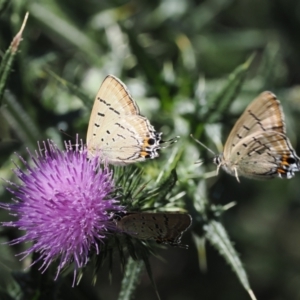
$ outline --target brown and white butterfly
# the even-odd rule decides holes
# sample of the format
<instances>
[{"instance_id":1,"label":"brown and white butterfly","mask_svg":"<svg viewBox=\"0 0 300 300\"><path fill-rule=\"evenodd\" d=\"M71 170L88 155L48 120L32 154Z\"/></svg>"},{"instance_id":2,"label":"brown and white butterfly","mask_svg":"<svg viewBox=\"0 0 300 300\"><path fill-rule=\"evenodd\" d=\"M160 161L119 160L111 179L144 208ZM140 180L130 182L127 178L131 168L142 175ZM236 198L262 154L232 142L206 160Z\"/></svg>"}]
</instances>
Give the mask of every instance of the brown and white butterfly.
<instances>
[{"instance_id":1,"label":"brown and white butterfly","mask_svg":"<svg viewBox=\"0 0 300 300\"><path fill-rule=\"evenodd\" d=\"M295 172L300 170L300 164L299 159L286 134L286 130L283 111L280 102L273 93L267 91L262 93L255 99L249 105L233 127L225 144L223 153L215 156L214 163L218 165L217 171L220 167L228 173L236 177L239 182L239 175L255 179L262 179L279 177L280 178L292 178Z\"/></svg>"},{"instance_id":2,"label":"brown and white butterfly","mask_svg":"<svg viewBox=\"0 0 300 300\"><path fill-rule=\"evenodd\" d=\"M167 244L174 246L185 246L180 244L183 233L191 226L192 220L191 216L189 214L176 212L172 213L166 212L164 213L160 212L156 213L138 212L130 212L120 216L118 215L114 217L114 221L116 225L116 229L121 232L129 235L138 239L145 240L154 240L158 243L162 243Z\"/></svg>"},{"instance_id":3,"label":"brown and white butterfly","mask_svg":"<svg viewBox=\"0 0 300 300\"><path fill-rule=\"evenodd\" d=\"M140 115L140 111L138 106L131 96L126 86L119 79L112 75L108 75L104 80L96 96L93 108L91 114L87 134L87 146L89 155L94 155L99 154L103 160L110 164L120 165L124 165L157 157L160 146L162 133L156 131L145 116Z\"/></svg>"}]
</instances>

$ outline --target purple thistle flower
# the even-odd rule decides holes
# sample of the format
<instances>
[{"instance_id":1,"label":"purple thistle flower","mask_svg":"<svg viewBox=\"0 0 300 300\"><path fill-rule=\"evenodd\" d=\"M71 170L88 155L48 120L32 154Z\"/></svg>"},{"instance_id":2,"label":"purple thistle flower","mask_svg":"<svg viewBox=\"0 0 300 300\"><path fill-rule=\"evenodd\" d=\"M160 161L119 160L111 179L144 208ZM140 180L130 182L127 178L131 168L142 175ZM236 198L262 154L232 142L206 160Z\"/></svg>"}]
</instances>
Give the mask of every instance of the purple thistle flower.
<instances>
[{"instance_id":1,"label":"purple thistle flower","mask_svg":"<svg viewBox=\"0 0 300 300\"><path fill-rule=\"evenodd\" d=\"M66 151L61 151L51 142L43 142L44 150L39 146L39 150L33 155L29 152L34 163L34 167L30 167L28 163L20 156L28 171L24 173L18 166L14 171L23 184L17 184L10 182L8 189L14 196L14 203L0 205L1 207L11 211L13 216L17 217L16 221L6 222L1 225L5 226L16 227L27 232L24 235L10 242L11 246L23 242L32 242L32 246L22 253L23 259L34 252L40 253L39 258L31 264L41 260L44 262L40 268L43 272L47 269L51 262L60 257L56 279L63 268L73 261L75 266L74 271L74 281L78 270L87 264L89 252L93 247L99 253L98 241L103 242L109 230L114 228L110 220L111 216L114 212L123 212L124 208L114 199L109 196L114 189L112 174L107 167L101 168L99 156L87 160L87 150L78 142L74 151L71 146L66 144Z\"/></svg>"}]
</instances>

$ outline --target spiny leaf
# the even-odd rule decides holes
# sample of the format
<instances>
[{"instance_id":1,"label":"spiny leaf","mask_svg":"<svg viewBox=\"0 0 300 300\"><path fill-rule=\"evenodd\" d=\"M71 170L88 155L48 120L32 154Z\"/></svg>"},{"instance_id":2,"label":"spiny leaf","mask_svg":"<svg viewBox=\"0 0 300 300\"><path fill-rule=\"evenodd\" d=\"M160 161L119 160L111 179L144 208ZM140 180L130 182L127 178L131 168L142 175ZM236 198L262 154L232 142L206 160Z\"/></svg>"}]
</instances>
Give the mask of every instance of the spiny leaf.
<instances>
[{"instance_id":1,"label":"spiny leaf","mask_svg":"<svg viewBox=\"0 0 300 300\"><path fill-rule=\"evenodd\" d=\"M118 300L129 300L133 298L133 295L139 282L140 278L140 276L144 268L143 267L143 261L139 260L134 260L131 258L129 258L125 269L125 273L121 284L121 290L119 294Z\"/></svg>"},{"instance_id":2,"label":"spiny leaf","mask_svg":"<svg viewBox=\"0 0 300 300\"><path fill-rule=\"evenodd\" d=\"M149 261L148 256L144 256L143 259L148 275L155 290L156 295L159 300L161 299L159 294L158 291L156 284L153 277L151 266Z\"/></svg>"},{"instance_id":3,"label":"spiny leaf","mask_svg":"<svg viewBox=\"0 0 300 300\"><path fill-rule=\"evenodd\" d=\"M167 178L155 189L148 193L146 198L143 201L149 200L148 204L150 204L150 206L157 207L164 207L168 202L167 195L174 187L177 181L177 176L176 169L173 169Z\"/></svg>"},{"instance_id":4,"label":"spiny leaf","mask_svg":"<svg viewBox=\"0 0 300 300\"><path fill-rule=\"evenodd\" d=\"M226 260L230 265L242 284L253 300L256 299L254 295L252 290L251 290L247 275L244 269L240 259L237 253L232 245L225 229L221 223L212 219L205 227L206 232L205 236L208 240L219 252Z\"/></svg>"},{"instance_id":5,"label":"spiny leaf","mask_svg":"<svg viewBox=\"0 0 300 300\"><path fill-rule=\"evenodd\" d=\"M114 173L113 172L116 185L119 189L117 190L117 194L121 199L121 204L126 206L129 210L133 206L133 202L139 200L139 191L142 184L142 177L143 171L137 167L131 166L126 167L128 168L118 167L113 167Z\"/></svg>"},{"instance_id":6,"label":"spiny leaf","mask_svg":"<svg viewBox=\"0 0 300 300\"><path fill-rule=\"evenodd\" d=\"M164 206L169 203L167 195L171 192L174 187L176 183L177 179L176 169L171 170L167 177L156 187L148 187L149 182L142 182L142 175L143 171L139 168L131 167L126 168L114 167L114 177L116 181L116 185L120 188L117 192L118 197L122 200L121 204L126 206L128 211L137 211L153 209Z\"/></svg>"},{"instance_id":7,"label":"spiny leaf","mask_svg":"<svg viewBox=\"0 0 300 300\"><path fill-rule=\"evenodd\" d=\"M262 90L272 90L273 85L274 87L274 82L279 72L275 72L278 71L278 61L280 61L279 49L279 45L276 41L271 41L267 46L263 54L263 55L260 66L259 67L258 74L257 74L261 79L261 85L263 85L259 88Z\"/></svg>"},{"instance_id":8,"label":"spiny leaf","mask_svg":"<svg viewBox=\"0 0 300 300\"><path fill-rule=\"evenodd\" d=\"M84 104L85 105L86 105L88 109L91 109L93 104L93 101L91 97L85 92L77 86L73 84L62 78L49 69L46 69L46 72L59 82L59 83L68 88L71 93L81 99Z\"/></svg>"},{"instance_id":9,"label":"spiny leaf","mask_svg":"<svg viewBox=\"0 0 300 300\"><path fill-rule=\"evenodd\" d=\"M157 175L156 184L157 184L163 179L168 177L172 171L176 168L177 164L179 161L184 150L182 145L179 149L179 147L174 147L168 157L168 159L163 166L158 176ZM172 143L176 143L179 138L179 136L177 136Z\"/></svg>"},{"instance_id":10,"label":"spiny leaf","mask_svg":"<svg viewBox=\"0 0 300 300\"><path fill-rule=\"evenodd\" d=\"M11 93L7 92L6 95L6 105L3 106L3 114L10 126L14 129L16 133L22 141L26 142L28 147L36 148L36 142L40 137L41 135L38 129L39 128L34 122L23 108L17 101Z\"/></svg>"},{"instance_id":11,"label":"spiny leaf","mask_svg":"<svg viewBox=\"0 0 300 300\"><path fill-rule=\"evenodd\" d=\"M2 104L2 100L7 80L7 79L12 68L12 65L16 54L20 43L22 39L22 35L29 15L28 12L25 15L21 28L14 38L13 39L10 45L10 46L5 53L0 65L0 107Z\"/></svg>"},{"instance_id":12,"label":"spiny leaf","mask_svg":"<svg viewBox=\"0 0 300 300\"><path fill-rule=\"evenodd\" d=\"M206 240L205 237L202 236L202 237L195 234L193 234L193 239L197 248L198 256L199 267L202 272L206 272L207 270L207 261L205 244Z\"/></svg>"},{"instance_id":13,"label":"spiny leaf","mask_svg":"<svg viewBox=\"0 0 300 300\"><path fill-rule=\"evenodd\" d=\"M229 76L227 81L225 85L221 90L221 91L207 101L208 110L202 118L208 123L212 123L216 122L220 119L222 115L229 107L231 103L235 98L240 91L246 77L248 71L255 56L253 53L246 62L236 68Z\"/></svg>"},{"instance_id":14,"label":"spiny leaf","mask_svg":"<svg viewBox=\"0 0 300 300\"><path fill-rule=\"evenodd\" d=\"M161 99L162 109L167 109L172 102L169 91L166 84L163 80L160 75L161 72L157 65L149 56L143 47L139 43L135 33L131 30L128 30L124 25L122 28L127 35L132 51L136 57L138 61L140 67L144 72L147 78L147 81L153 86L153 90L157 92L160 99Z\"/></svg>"},{"instance_id":15,"label":"spiny leaf","mask_svg":"<svg viewBox=\"0 0 300 300\"><path fill-rule=\"evenodd\" d=\"M73 20L68 17L55 1L45 1L39 2L35 1L29 3L29 8L31 13L42 25L46 30L53 32L59 36L61 36L64 40L80 49L81 52L85 54L86 59L89 60L91 65L99 65L102 67L99 57L101 57L101 50L96 42L91 38L82 30L80 30Z\"/></svg>"}]
</instances>

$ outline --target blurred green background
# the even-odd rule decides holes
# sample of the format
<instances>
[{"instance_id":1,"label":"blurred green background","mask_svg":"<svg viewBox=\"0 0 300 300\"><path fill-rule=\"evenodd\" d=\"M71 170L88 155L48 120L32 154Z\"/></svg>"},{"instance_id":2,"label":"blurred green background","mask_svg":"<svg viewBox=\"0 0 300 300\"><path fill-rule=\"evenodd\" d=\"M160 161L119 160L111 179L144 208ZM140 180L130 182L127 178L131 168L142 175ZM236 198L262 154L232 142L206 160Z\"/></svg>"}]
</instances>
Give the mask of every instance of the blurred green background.
<instances>
[{"instance_id":1,"label":"blurred green background","mask_svg":"<svg viewBox=\"0 0 300 300\"><path fill-rule=\"evenodd\" d=\"M72 136L77 133L85 140L91 106L102 81L108 73L118 77L126 84L141 110L166 140L180 134L178 143L164 150L158 159L143 164L147 176L155 180L158 173L168 162L170 156L181 153L177 168L178 179L176 190L184 193L182 201L197 208L202 198L220 206L236 200L237 204L223 214L222 221L243 263L253 290L258 299L300 299L300 193L299 174L290 180L253 181L241 177L241 184L221 170L219 176L204 180L204 174L215 169L212 163L212 155L189 138L190 132L216 152L225 141L230 129L247 104L261 92L267 89L275 93L281 101L285 112L288 135L299 154L300 78L300 2L293 0L216 0L198 1L186 0L144 1L46 0L42 1L0 0L0 53L2 57L20 27L26 11L30 14L17 55L8 79L1 107L0 128L0 177L12 181L14 151L26 157L26 148L35 149L37 140L52 139L62 147L62 140L70 139L58 131L62 129ZM190 246L188 250L169 247L157 253L162 259L151 257L153 273L161 298L166 300L221 299L250 299L226 261L211 245L207 243L207 273L200 271L197 251L191 233L198 230L193 228L184 235L183 243ZM100 271L96 287L91 287L88 270L78 287L71 289L72 275L57 299L117 299L122 274L116 257L111 285L106 264ZM0 244L0 288L14 295L18 288L11 274L12 270L23 270L28 261L19 262L15 254L21 252L23 245L12 247ZM217 97L230 82L229 74L244 63L254 53L256 54L249 69L235 90L235 98L231 95L229 103L217 102L210 105L210 99ZM145 272L137 290L135 299L156 299L154 290ZM67 86L70 82L91 100L84 103ZM2 184L0 188L1 201L6 202L11 198ZM1 232L1 242L16 236L16 232ZM0 211L1 220L10 220L6 211ZM194 164L199 158L206 162L200 167ZM15 110L22 122L15 122ZM53 73L66 81L57 80ZM217 105L223 105L220 112Z\"/></svg>"}]
</instances>

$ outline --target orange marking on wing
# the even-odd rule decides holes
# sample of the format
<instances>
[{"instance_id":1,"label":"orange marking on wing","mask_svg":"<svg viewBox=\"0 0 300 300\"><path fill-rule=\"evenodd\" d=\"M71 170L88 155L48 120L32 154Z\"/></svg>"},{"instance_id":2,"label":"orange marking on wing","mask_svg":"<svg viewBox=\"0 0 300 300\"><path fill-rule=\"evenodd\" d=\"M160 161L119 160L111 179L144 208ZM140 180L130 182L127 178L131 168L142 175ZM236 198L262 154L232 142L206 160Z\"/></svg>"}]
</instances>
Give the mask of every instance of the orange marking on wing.
<instances>
[{"instance_id":1,"label":"orange marking on wing","mask_svg":"<svg viewBox=\"0 0 300 300\"><path fill-rule=\"evenodd\" d=\"M277 171L278 173L285 174L286 172L287 171L281 168L278 168Z\"/></svg>"},{"instance_id":2,"label":"orange marking on wing","mask_svg":"<svg viewBox=\"0 0 300 300\"><path fill-rule=\"evenodd\" d=\"M149 146L148 140L146 138L143 142L143 144L142 148L144 149Z\"/></svg>"},{"instance_id":3,"label":"orange marking on wing","mask_svg":"<svg viewBox=\"0 0 300 300\"><path fill-rule=\"evenodd\" d=\"M143 151L144 150L148 148L148 149L150 148L154 148L154 146L157 141L154 141L156 140L152 137L153 138L148 138L144 139L142 147ZM148 142L151 140L151 143Z\"/></svg>"},{"instance_id":4,"label":"orange marking on wing","mask_svg":"<svg viewBox=\"0 0 300 300\"><path fill-rule=\"evenodd\" d=\"M289 166L290 164L288 161L288 160L290 156L286 155L284 155L283 154L282 159L281 165Z\"/></svg>"},{"instance_id":5,"label":"orange marking on wing","mask_svg":"<svg viewBox=\"0 0 300 300\"><path fill-rule=\"evenodd\" d=\"M141 157L145 157L149 156L149 153L146 151L141 151L140 154Z\"/></svg>"}]
</instances>

